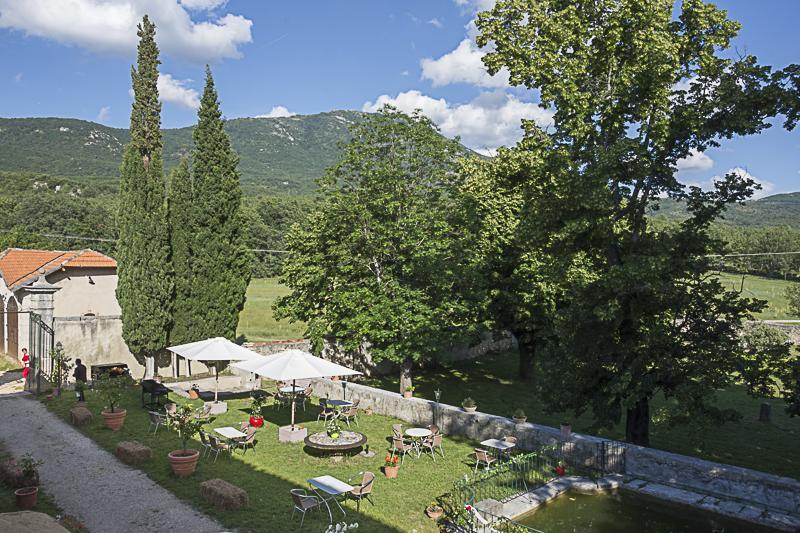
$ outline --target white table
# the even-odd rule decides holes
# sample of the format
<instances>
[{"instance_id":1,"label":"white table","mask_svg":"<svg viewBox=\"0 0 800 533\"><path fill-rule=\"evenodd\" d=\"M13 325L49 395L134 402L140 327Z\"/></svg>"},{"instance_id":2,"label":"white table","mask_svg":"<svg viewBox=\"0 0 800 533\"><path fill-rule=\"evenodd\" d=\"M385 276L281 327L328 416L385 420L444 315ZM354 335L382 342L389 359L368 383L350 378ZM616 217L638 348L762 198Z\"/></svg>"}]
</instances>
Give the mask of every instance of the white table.
<instances>
[{"instance_id":1,"label":"white table","mask_svg":"<svg viewBox=\"0 0 800 533\"><path fill-rule=\"evenodd\" d=\"M219 434L229 439L238 439L242 438L247 437L247 434L240 431L233 427L222 427L220 428L215 428L214 431Z\"/></svg>"},{"instance_id":2,"label":"white table","mask_svg":"<svg viewBox=\"0 0 800 533\"><path fill-rule=\"evenodd\" d=\"M405 431L405 435L412 439L412 444L417 451L417 457L420 457L422 452L422 448L421 444L423 439L430 436L433 432L429 429L425 428L410 428Z\"/></svg>"},{"instance_id":3,"label":"white table","mask_svg":"<svg viewBox=\"0 0 800 533\"><path fill-rule=\"evenodd\" d=\"M335 408L349 407L353 405L354 404L350 401L344 400L333 400L327 399L329 400L326 400L327 405L331 406Z\"/></svg>"},{"instance_id":4,"label":"white table","mask_svg":"<svg viewBox=\"0 0 800 533\"><path fill-rule=\"evenodd\" d=\"M499 439L488 439L481 442L480 444L487 447L491 448L495 450L498 457L500 457L503 453L507 453L510 449L514 448L516 444Z\"/></svg>"},{"instance_id":5,"label":"white table","mask_svg":"<svg viewBox=\"0 0 800 533\"><path fill-rule=\"evenodd\" d=\"M330 475L325 475L306 480L311 486L313 490L325 504L328 510L331 523L332 523L332 514L328 502L333 500L346 517L346 513L337 500L337 496L347 493L353 490L352 486ZM327 497L319 492L327 494Z\"/></svg>"},{"instance_id":6,"label":"white table","mask_svg":"<svg viewBox=\"0 0 800 533\"><path fill-rule=\"evenodd\" d=\"M304 387L294 386L285 386L279 388L279 391L285 394L296 394L304 391L305 389Z\"/></svg>"}]
</instances>

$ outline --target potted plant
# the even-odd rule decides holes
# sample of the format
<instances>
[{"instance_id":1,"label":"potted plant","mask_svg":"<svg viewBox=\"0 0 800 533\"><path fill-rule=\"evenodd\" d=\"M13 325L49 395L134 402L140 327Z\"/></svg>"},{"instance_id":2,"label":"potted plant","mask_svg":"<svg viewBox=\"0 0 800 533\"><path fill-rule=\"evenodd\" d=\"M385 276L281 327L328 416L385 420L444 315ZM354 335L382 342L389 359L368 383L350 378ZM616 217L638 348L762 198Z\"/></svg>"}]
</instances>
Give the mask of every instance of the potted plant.
<instances>
[{"instance_id":1,"label":"potted plant","mask_svg":"<svg viewBox=\"0 0 800 533\"><path fill-rule=\"evenodd\" d=\"M462 402L462 406L465 411L468 412L475 412L477 409L477 405L475 401L470 397L466 397Z\"/></svg>"},{"instance_id":2,"label":"potted plant","mask_svg":"<svg viewBox=\"0 0 800 533\"><path fill-rule=\"evenodd\" d=\"M330 438L334 439L338 439L341 434L341 428L338 422L337 418L333 417L328 423L326 428L327 434Z\"/></svg>"},{"instance_id":3,"label":"potted plant","mask_svg":"<svg viewBox=\"0 0 800 533\"><path fill-rule=\"evenodd\" d=\"M384 471L386 478L397 478L400 466L398 465L399 457L397 456L389 455L385 456Z\"/></svg>"},{"instance_id":4,"label":"potted plant","mask_svg":"<svg viewBox=\"0 0 800 533\"><path fill-rule=\"evenodd\" d=\"M43 463L34 459L30 454L26 454L17 462L22 472L22 478L26 484L30 485L15 490L16 505L19 509L24 510L31 509L36 505L38 496L38 486L39 480L38 467Z\"/></svg>"},{"instance_id":5,"label":"potted plant","mask_svg":"<svg viewBox=\"0 0 800 533\"><path fill-rule=\"evenodd\" d=\"M408 386L404 389L403 396L405 398L410 398L413 396L413 392L415 388L412 386Z\"/></svg>"},{"instance_id":6,"label":"potted plant","mask_svg":"<svg viewBox=\"0 0 800 533\"><path fill-rule=\"evenodd\" d=\"M426 507L425 511L428 517L434 520L438 520L443 514L445 510L443 508L438 502L434 501Z\"/></svg>"},{"instance_id":7,"label":"potted plant","mask_svg":"<svg viewBox=\"0 0 800 533\"><path fill-rule=\"evenodd\" d=\"M560 428L562 438L567 439L569 439L571 435L572 428L571 427L571 423L569 422L562 422Z\"/></svg>"},{"instance_id":8,"label":"potted plant","mask_svg":"<svg viewBox=\"0 0 800 533\"><path fill-rule=\"evenodd\" d=\"M178 408L175 414L168 419L168 426L177 431L182 441L182 449L169 452L168 458L174 474L179 477L186 477L194 473L201 453L197 449L188 449L188 441L202 428L203 420L197 418L198 410L188 405L183 405Z\"/></svg>"},{"instance_id":9,"label":"potted plant","mask_svg":"<svg viewBox=\"0 0 800 533\"><path fill-rule=\"evenodd\" d=\"M516 424L521 424L526 422L527 418L526 414L523 409L519 408L514 411L512 418Z\"/></svg>"},{"instance_id":10,"label":"potted plant","mask_svg":"<svg viewBox=\"0 0 800 533\"><path fill-rule=\"evenodd\" d=\"M196 384L192 384L192 385L188 392L189 398L191 400L195 400L199 399L199 386Z\"/></svg>"},{"instance_id":11,"label":"potted plant","mask_svg":"<svg viewBox=\"0 0 800 533\"><path fill-rule=\"evenodd\" d=\"M262 415L262 408L265 404L268 397L259 395L254 397L251 406L249 422L251 426L256 427L262 427L264 423L264 419Z\"/></svg>"},{"instance_id":12,"label":"potted plant","mask_svg":"<svg viewBox=\"0 0 800 533\"><path fill-rule=\"evenodd\" d=\"M106 409L101 411L105 426L114 431L119 431L123 426L127 411L118 407L124 392L132 383L132 380L128 374L122 374L113 378L110 373L105 373L97 382L96 389L100 395L105 401L106 405Z\"/></svg>"}]
</instances>

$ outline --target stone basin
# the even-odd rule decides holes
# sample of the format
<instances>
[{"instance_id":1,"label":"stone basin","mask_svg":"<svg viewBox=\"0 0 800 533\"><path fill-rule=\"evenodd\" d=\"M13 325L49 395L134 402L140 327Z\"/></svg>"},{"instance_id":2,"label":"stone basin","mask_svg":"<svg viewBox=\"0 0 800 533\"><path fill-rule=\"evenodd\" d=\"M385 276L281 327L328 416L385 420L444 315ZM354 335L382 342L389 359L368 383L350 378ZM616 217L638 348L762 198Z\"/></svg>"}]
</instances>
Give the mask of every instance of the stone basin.
<instances>
[{"instance_id":1,"label":"stone basin","mask_svg":"<svg viewBox=\"0 0 800 533\"><path fill-rule=\"evenodd\" d=\"M361 447L367 442L367 438L364 434L347 430L343 430L336 439L331 438L326 432L320 432L307 436L304 440L305 445L316 450L328 452L339 452L356 449Z\"/></svg>"}]
</instances>

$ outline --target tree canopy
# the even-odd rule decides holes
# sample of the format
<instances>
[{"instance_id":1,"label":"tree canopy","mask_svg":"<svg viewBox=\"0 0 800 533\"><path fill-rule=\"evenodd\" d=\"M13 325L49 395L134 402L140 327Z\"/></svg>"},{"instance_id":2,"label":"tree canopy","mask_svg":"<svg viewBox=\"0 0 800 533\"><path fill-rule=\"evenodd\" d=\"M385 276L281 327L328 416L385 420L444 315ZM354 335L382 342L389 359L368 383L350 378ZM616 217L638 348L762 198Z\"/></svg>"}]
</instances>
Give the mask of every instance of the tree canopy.
<instances>
[{"instance_id":1,"label":"tree canopy","mask_svg":"<svg viewBox=\"0 0 800 533\"><path fill-rule=\"evenodd\" d=\"M730 383L744 353L738 337L742 322L761 305L724 288L708 274L712 267L704 255L721 250L723 245L709 235L709 226L730 204L748 199L757 185L747 177L732 173L719 180L713 192L685 186L676 179L677 161L733 136L756 134L771 126L770 119L783 112L787 129L795 125L796 80L791 70L774 72L750 54L731 59L726 52L740 27L721 10L700 0L685 0L677 8L671 0L543 0L539 1L505 0L478 16L479 44L488 48L483 61L491 74L507 68L511 83L540 92L541 104L554 110L553 125L545 129L527 122L525 142L517 149L534 152L543 161L523 179L545 186L549 194L531 197L530 202L560 200L561 209L552 209L558 229L546 253L561 256L561 264L581 264L582 273L557 302L553 324L557 343L550 343L541 368L547 378L541 380L553 408L592 409L600 425L612 424L625 414L627 440L640 444L649 443L649 399L659 392L678 400L681 408L694 412L708 411L716 389ZM686 200L689 216L676 231L657 231L649 221L650 207L664 196ZM535 206L521 209L523 220L531 212L535 218L539 211Z\"/></svg>"},{"instance_id":2,"label":"tree canopy","mask_svg":"<svg viewBox=\"0 0 800 533\"><path fill-rule=\"evenodd\" d=\"M322 199L305 222L294 226L286 238L290 253L285 263L282 279L292 291L276 303L277 316L306 321L309 335L319 349L327 339L352 354L367 348L374 361L386 360L402 364L401 390L411 385L411 364L435 353L439 347L453 337L457 325L463 323L467 308L459 297L464 280L458 268L463 259L454 198L452 194L457 159L463 155L463 148L455 141L444 139L429 120L419 113L408 116L388 106L352 127L352 140L344 146L341 158L319 182Z\"/></svg>"}]
</instances>

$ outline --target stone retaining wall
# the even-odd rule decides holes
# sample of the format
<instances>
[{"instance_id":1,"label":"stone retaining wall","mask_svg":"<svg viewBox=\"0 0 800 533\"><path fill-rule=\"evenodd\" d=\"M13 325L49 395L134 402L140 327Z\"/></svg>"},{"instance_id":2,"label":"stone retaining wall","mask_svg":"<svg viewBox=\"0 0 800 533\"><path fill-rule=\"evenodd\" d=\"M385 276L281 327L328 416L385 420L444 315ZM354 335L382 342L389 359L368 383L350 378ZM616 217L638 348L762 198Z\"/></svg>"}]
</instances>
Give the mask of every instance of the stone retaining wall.
<instances>
[{"instance_id":1,"label":"stone retaining wall","mask_svg":"<svg viewBox=\"0 0 800 533\"><path fill-rule=\"evenodd\" d=\"M301 339L296 340L277 341L257 342L245 342L242 346L262 355L271 355L286 350L293 349L297 349L309 352L311 351L311 344L309 340Z\"/></svg>"},{"instance_id":2,"label":"stone retaining wall","mask_svg":"<svg viewBox=\"0 0 800 533\"><path fill-rule=\"evenodd\" d=\"M626 477L647 480L715 496L722 499L744 501L767 508L778 510L800 518L800 481L747 469L708 461L654 449L624 444L624 473ZM394 417L413 425L424 426L435 423L448 435L468 438L477 442L512 434L518 438L518 448L532 451L543 445L558 443L562 437L559 429L531 423L516 424L509 418L479 412L467 413L460 408L419 398L404 399L400 394L349 382L346 388L347 400L360 399L360 408L371 407L376 413ZM341 381L314 380L314 394L335 399L342 398L343 392ZM583 447L587 452L600 448L597 444L614 442L606 439L573 433L569 443L579 452Z\"/></svg>"}]
</instances>

